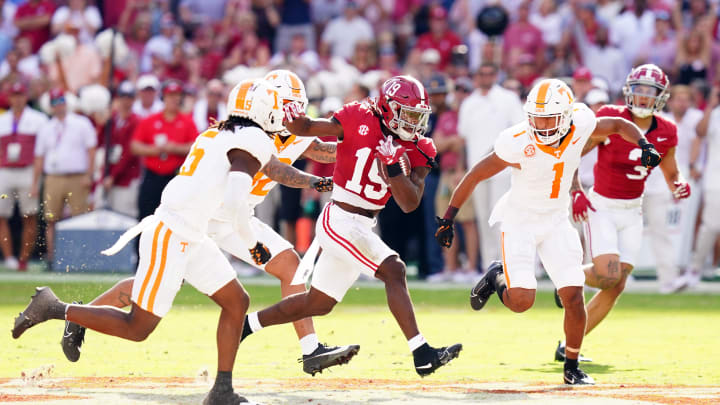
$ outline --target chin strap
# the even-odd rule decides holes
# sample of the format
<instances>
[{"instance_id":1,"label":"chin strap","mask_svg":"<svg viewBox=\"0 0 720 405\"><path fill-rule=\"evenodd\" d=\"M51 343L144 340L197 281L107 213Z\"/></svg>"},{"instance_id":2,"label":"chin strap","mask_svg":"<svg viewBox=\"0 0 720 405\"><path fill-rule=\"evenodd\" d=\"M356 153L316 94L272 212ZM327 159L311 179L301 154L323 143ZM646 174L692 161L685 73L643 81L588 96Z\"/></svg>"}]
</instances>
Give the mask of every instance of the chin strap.
<instances>
[{"instance_id":1,"label":"chin strap","mask_svg":"<svg viewBox=\"0 0 720 405\"><path fill-rule=\"evenodd\" d=\"M417 150L426 158L428 166L429 166L433 169L438 169L439 166L435 158L432 158L425 153L422 149L418 147L419 138L417 136L413 142L415 145Z\"/></svg>"}]
</instances>

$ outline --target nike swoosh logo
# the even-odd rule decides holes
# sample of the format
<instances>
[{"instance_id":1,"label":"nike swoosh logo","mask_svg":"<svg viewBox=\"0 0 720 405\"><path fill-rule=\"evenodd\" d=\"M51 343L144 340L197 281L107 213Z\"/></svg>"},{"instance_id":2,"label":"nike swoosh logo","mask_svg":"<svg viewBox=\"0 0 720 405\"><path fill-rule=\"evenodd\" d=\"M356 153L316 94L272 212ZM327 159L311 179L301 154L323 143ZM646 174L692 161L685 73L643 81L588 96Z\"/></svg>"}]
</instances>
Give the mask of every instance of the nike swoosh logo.
<instances>
[{"instance_id":1,"label":"nike swoosh logo","mask_svg":"<svg viewBox=\"0 0 720 405\"><path fill-rule=\"evenodd\" d=\"M657 140L659 142L661 142L667 140L667 138L662 138L658 137Z\"/></svg>"},{"instance_id":2,"label":"nike swoosh logo","mask_svg":"<svg viewBox=\"0 0 720 405\"><path fill-rule=\"evenodd\" d=\"M575 382L575 378L570 379L566 377L565 378L566 382L570 383L568 384L573 384Z\"/></svg>"},{"instance_id":3,"label":"nike swoosh logo","mask_svg":"<svg viewBox=\"0 0 720 405\"><path fill-rule=\"evenodd\" d=\"M432 363L430 363L432 362L428 363L424 365L420 366L416 366L416 369L428 369L432 367Z\"/></svg>"},{"instance_id":4,"label":"nike swoosh logo","mask_svg":"<svg viewBox=\"0 0 720 405\"><path fill-rule=\"evenodd\" d=\"M580 138L575 139L577 140L572 141L572 145L573 144L577 143L580 139Z\"/></svg>"},{"instance_id":5,"label":"nike swoosh logo","mask_svg":"<svg viewBox=\"0 0 720 405\"><path fill-rule=\"evenodd\" d=\"M64 338L68 338L74 333L72 332L66 332L65 331Z\"/></svg>"}]
</instances>

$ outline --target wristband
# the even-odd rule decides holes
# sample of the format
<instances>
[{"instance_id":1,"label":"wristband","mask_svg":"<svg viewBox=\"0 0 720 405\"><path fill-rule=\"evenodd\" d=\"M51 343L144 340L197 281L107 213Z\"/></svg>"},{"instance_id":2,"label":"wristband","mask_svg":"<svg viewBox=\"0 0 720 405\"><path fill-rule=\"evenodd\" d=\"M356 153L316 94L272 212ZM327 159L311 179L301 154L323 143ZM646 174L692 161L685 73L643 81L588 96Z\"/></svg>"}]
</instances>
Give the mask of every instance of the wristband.
<instances>
[{"instance_id":1,"label":"wristband","mask_svg":"<svg viewBox=\"0 0 720 405\"><path fill-rule=\"evenodd\" d=\"M448 206L448 207L445 214L444 213L443 219L446 219L453 220L457 214L459 210L460 209L453 206Z\"/></svg>"},{"instance_id":2,"label":"wristband","mask_svg":"<svg viewBox=\"0 0 720 405\"><path fill-rule=\"evenodd\" d=\"M388 177L395 177L401 174L403 174L403 171L401 166L399 162L395 163L387 166Z\"/></svg>"}]
</instances>

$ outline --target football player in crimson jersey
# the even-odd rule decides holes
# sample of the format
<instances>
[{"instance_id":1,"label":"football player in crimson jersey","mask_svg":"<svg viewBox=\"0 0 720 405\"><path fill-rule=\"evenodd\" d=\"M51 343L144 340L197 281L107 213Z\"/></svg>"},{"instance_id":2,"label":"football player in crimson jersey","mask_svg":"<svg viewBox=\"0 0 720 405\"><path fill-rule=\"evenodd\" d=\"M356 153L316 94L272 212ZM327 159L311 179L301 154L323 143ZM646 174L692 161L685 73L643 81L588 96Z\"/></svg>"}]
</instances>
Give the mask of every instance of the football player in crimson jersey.
<instances>
[{"instance_id":1,"label":"football player in crimson jersey","mask_svg":"<svg viewBox=\"0 0 720 405\"><path fill-rule=\"evenodd\" d=\"M536 252L566 305L564 324L568 345L568 354L564 367L564 380L566 384L594 384L593 380L578 368L578 357L585 330L586 319L583 291L582 249L577 231L570 224L568 212L572 179L581 159L583 148L588 140L602 141L612 134L618 134L629 143L642 145L641 159L644 165L654 166L660 163L660 157L635 124L618 117L596 118L593 113L584 103L574 103L572 92L566 84L556 79L545 79L535 85L528 95L524 108L528 119L506 129L497 136L493 152L479 162L468 172L455 189L445 216L438 219L439 226L435 236L442 247L450 247L453 239L453 219L462 205L471 195L476 185L507 168L511 168L512 182L511 188L496 204L490 217L490 225L501 222L502 262L493 262L486 274L471 291L470 302L473 309L481 310L495 291L506 307L515 312L524 312L534 304L537 285L534 273Z\"/></svg>"},{"instance_id":2,"label":"football player in crimson jersey","mask_svg":"<svg viewBox=\"0 0 720 405\"><path fill-rule=\"evenodd\" d=\"M613 134L603 141L592 139L586 144L583 153L587 153L594 147L598 146L598 160L594 168L595 185L586 197L575 176L572 192L573 217L577 220L587 220L584 229L593 263L585 267L585 285L601 289L587 304L587 321L586 334L593 330L607 315L624 289L627 278L633 268L640 248L643 229L642 208L642 198L645 181L651 170L640 162L641 149L623 139L617 134ZM669 98L668 88L669 80L661 69L651 63L634 68L627 77L623 90L626 106L606 105L596 112L598 117L621 117L634 122L662 156L660 167L670 190L676 199L683 199L690 196L690 186L680 174L675 156L677 141L677 129L675 123L657 114ZM564 358L564 349L561 343L556 350L556 361Z\"/></svg>"},{"instance_id":3,"label":"football player in crimson jersey","mask_svg":"<svg viewBox=\"0 0 720 405\"><path fill-rule=\"evenodd\" d=\"M311 316L326 315L337 304L362 272L385 282L388 305L407 340L414 357L415 371L422 376L428 375L457 356L462 348L460 344L439 348L431 347L419 331L407 286L405 265L394 251L388 247L372 229L376 222L375 217L392 195L402 210L408 212L415 210L420 203L424 188L424 180L434 162L436 151L431 140L423 137L431 111L426 91L419 81L409 76L394 76L383 83L378 99L347 104L329 119L310 119L293 103L285 105L287 130L299 136L336 136L338 141L332 201L326 205L316 225L316 235L322 251L315 266L310 289L304 293L291 296L264 310L250 314L243 336L267 326L285 323Z\"/></svg>"}]
</instances>

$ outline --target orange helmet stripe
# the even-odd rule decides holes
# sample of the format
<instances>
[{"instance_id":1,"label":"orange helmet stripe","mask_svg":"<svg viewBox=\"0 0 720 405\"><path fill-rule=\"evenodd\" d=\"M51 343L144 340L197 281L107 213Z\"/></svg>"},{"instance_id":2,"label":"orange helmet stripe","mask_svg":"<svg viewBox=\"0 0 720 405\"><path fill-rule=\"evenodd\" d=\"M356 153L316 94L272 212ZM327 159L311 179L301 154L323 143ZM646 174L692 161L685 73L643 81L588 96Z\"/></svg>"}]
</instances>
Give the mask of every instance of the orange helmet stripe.
<instances>
[{"instance_id":1,"label":"orange helmet stripe","mask_svg":"<svg viewBox=\"0 0 720 405\"><path fill-rule=\"evenodd\" d=\"M288 76L290 80L290 84L292 95L296 97L302 97L300 90L301 90L301 84L299 79L297 75L290 73L292 74L288 74Z\"/></svg>"},{"instance_id":2,"label":"orange helmet stripe","mask_svg":"<svg viewBox=\"0 0 720 405\"><path fill-rule=\"evenodd\" d=\"M246 105L251 101L247 99L247 95L249 91L253 84L250 80L241 86L240 87L235 98L236 104L235 106L237 110L245 111L249 110L249 105Z\"/></svg>"},{"instance_id":3,"label":"orange helmet stripe","mask_svg":"<svg viewBox=\"0 0 720 405\"><path fill-rule=\"evenodd\" d=\"M551 83L551 81L544 81L540 86L537 97L536 102L536 108L544 108L549 87Z\"/></svg>"}]
</instances>

